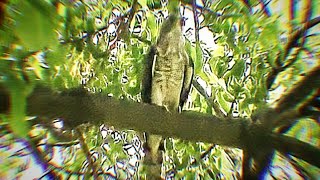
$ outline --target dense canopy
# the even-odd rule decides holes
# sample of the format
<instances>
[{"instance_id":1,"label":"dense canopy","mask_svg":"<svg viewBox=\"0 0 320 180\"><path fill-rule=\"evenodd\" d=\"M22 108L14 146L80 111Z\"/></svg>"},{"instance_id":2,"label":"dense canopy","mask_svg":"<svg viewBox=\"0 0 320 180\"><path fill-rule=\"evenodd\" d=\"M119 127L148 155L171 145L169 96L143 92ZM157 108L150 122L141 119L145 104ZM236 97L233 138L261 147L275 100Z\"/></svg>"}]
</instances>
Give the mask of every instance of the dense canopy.
<instances>
[{"instance_id":1,"label":"dense canopy","mask_svg":"<svg viewBox=\"0 0 320 180\"><path fill-rule=\"evenodd\" d=\"M166 179L238 179L242 178L315 179L320 176L320 128L319 123L320 111L320 89L319 6L316 0L291 1L225 0L128 0L124 1L112 0L51 0L33 1L5 0L0 3L0 179L27 178L42 178L129 179L146 179L147 167L143 160L145 155L143 131L165 137L163 148L162 177ZM191 89L181 113L164 111L164 108L141 102L141 84L146 56L159 38L159 32L167 18L178 7L182 20L182 32L186 52L195 65Z\"/></svg>"}]
</instances>

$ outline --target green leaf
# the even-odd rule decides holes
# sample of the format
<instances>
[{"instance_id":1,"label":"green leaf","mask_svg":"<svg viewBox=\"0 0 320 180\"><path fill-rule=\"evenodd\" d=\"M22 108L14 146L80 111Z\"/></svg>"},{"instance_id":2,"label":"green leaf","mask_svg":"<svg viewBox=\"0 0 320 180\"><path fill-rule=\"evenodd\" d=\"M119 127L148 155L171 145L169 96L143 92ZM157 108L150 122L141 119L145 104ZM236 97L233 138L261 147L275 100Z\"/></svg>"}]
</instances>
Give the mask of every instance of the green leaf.
<instances>
[{"instance_id":1,"label":"green leaf","mask_svg":"<svg viewBox=\"0 0 320 180\"><path fill-rule=\"evenodd\" d=\"M216 96L217 98L217 100L221 108L224 108L222 109L226 112L229 112L231 107L231 103L227 102L224 98L221 92L222 91L218 92Z\"/></svg>"},{"instance_id":2,"label":"green leaf","mask_svg":"<svg viewBox=\"0 0 320 180\"><path fill-rule=\"evenodd\" d=\"M28 122L25 119L25 117L26 97L28 93L27 89L23 80L17 79L12 76L10 77L9 77L6 83L5 83L8 88L10 92L11 111L10 112L9 125L14 134L21 138L28 138L28 133L30 129Z\"/></svg>"},{"instance_id":3,"label":"green leaf","mask_svg":"<svg viewBox=\"0 0 320 180\"><path fill-rule=\"evenodd\" d=\"M185 48L187 52L192 59L194 63L195 74L200 74L202 69L202 50L199 43L198 44L197 42L195 47L191 45L192 44L188 41L186 41L185 46Z\"/></svg>"},{"instance_id":4,"label":"green leaf","mask_svg":"<svg viewBox=\"0 0 320 180\"><path fill-rule=\"evenodd\" d=\"M16 27L15 31L21 42L25 47L31 50L37 50L48 47L50 48L55 47L58 42L57 38L57 34L55 32L55 17L47 17L46 14L52 14L48 13L45 14L41 11L26 1L22 1L19 5L19 14L16 15ZM45 8L48 10L52 10L50 4L44 4L49 8Z\"/></svg>"},{"instance_id":5,"label":"green leaf","mask_svg":"<svg viewBox=\"0 0 320 180\"><path fill-rule=\"evenodd\" d=\"M215 58L212 60L210 60L210 64L212 64L211 67L213 67L213 71L214 71L218 78L222 78L225 73L226 73L228 64L227 63L227 58L225 57L220 58L219 56L219 58Z\"/></svg>"},{"instance_id":6,"label":"green leaf","mask_svg":"<svg viewBox=\"0 0 320 180\"><path fill-rule=\"evenodd\" d=\"M161 8L161 1L159 0L147 0L147 4L149 9L157 9Z\"/></svg>"},{"instance_id":7,"label":"green leaf","mask_svg":"<svg viewBox=\"0 0 320 180\"><path fill-rule=\"evenodd\" d=\"M58 66L62 65L66 63L66 56L68 52L69 48L67 48L64 46L58 45L60 46L57 46L56 50L52 52L49 52L46 54L47 58L46 56L46 60L52 69L53 68L55 67L53 66Z\"/></svg>"},{"instance_id":8,"label":"green leaf","mask_svg":"<svg viewBox=\"0 0 320 180\"><path fill-rule=\"evenodd\" d=\"M231 71L233 73L231 74L238 78L241 78L239 77L243 76L243 74L245 70L245 62L242 60L238 60L234 66L233 67Z\"/></svg>"},{"instance_id":9,"label":"green leaf","mask_svg":"<svg viewBox=\"0 0 320 180\"><path fill-rule=\"evenodd\" d=\"M202 69L202 63L203 65L202 58L202 50L200 46L200 44L198 41L196 44L196 53L195 66L194 68L195 70L196 75L198 71L199 73Z\"/></svg>"},{"instance_id":10,"label":"green leaf","mask_svg":"<svg viewBox=\"0 0 320 180\"><path fill-rule=\"evenodd\" d=\"M156 40L158 32L157 34L157 27L156 20L155 16L151 13L149 13L151 12L147 13L147 26L150 30L151 35L151 39L150 39L153 43Z\"/></svg>"},{"instance_id":11,"label":"green leaf","mask_svg":"<svg viewBox=\"0 0 320 180\"><path fill-rule=\"evenodd\" d=\"M169 1L168 2L168 7L169 13L177 13L179 10L179 5L180 1L178 0L171 0Z\"/></svg>"},{"instance_id":12,"label":"green leaf","mask_svg":"<svg viewBox=\"0 0 320 180\"><path fill-rule=\"evenodd\" d=\"M142 7L146 7L147 5L147 0L138 0L138 2Z\"/></svg>"},{"instance_id":13,"label":"green leaf","mask_svg":"<svg viewBox=\"0 0 320 180\"><path fill-rule=\"evenodd\" d=\"M93 33L95 31L95 27L94 23L95 23L93 18L92 17L88 17L86 23L86 29L88 33Z\"/></svg>"}]
</instances>

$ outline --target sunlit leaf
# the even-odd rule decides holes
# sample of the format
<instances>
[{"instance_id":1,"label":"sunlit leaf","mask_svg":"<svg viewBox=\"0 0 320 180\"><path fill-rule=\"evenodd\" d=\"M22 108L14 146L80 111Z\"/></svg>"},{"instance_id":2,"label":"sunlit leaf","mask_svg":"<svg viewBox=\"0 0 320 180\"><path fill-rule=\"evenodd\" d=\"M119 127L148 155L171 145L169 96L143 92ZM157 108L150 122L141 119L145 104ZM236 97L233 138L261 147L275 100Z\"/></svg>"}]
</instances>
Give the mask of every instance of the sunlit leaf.
<instances>
[{"instance_id":1,"label":"sunlit leaf","mask_svg":"<svg viewBox=\"0 0 320 180\"><path fill-rule=\"evenodd\" d=\"M217 93L216 98L217 96L217 100L220 106L225 112L229 112L231 107L231 103L230 103L224 99L224 98L221 93Z\"/></svg>"},{"instance_id":2,"label":"sunlit leaf","mask_svg":"<svg viewBox=\"0 0 320 180\"><path fill-rule=\"evenodd\" d=\"M57 37L55 30L56 25L55 27L56 21L55 17L48 17L41 11L33 6L29 3L23 0L19 6L19 14L17 14L15 19L16 21L16 27L15 31L17 36L19 37L21 41L24 46L31 50L36 50L44 48L54 48L58 42ZM52 5L49 4L45 4L48 10L52 11Z\"/></svg>"},{"instance_id":3,"label":"sunlit leaf","mask_svg":"<svg viewBox=\"0 0 320 180\"><path fill-rule=\"evenodd\" d=\"M5 83L10 91L10 95L11 107L10 114L9 125L14 134L21 138L28 138L28 133L30 129L28 122L25 120L26 116L25 113L26 109L26 98L28 94L29 89L25 87L25 82L22 81L24 80L17 79L11 76L9 80L12 80Z\"/></svg>"},{"instance_id":4,"label":"sunlit leaf","mask_svg":"<svg viewBox=\"0 0 320 180\"><path fill-rule=\"evenodd\" d=\"M155 16L151 13L147 13L147 28L150 29L150 35L151 33L150 39L151 41L155 41L158 35L157 34L157 27L156 20ZM147 37L148 39L150 38L148 37Z\"/></svg>"}]
</instances>

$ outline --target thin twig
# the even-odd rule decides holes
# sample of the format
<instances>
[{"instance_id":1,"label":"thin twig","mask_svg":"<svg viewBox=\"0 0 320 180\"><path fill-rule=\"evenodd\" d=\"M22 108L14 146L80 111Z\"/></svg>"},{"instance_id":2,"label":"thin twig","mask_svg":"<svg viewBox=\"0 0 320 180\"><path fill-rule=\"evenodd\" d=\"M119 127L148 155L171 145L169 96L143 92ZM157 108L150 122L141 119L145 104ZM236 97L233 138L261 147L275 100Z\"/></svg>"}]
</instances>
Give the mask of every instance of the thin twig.
<instances>
[{"instance_id":1,"label":"thin twig","mask_svg":"<svg viewBox=\"0 0 320 180\"><path fill-rule=\"evenodd\" d=\"M201 95L204 97L208 105L213 108L215 112L218 117L226 117L217 104L215 103L213 98L207 95L207 94L201 85L194 79L192 81L193 88L194 86L195 88L199 93Z\"/></svg>"},{"instance_id":2,"label":"thin twig","mask_svg":"<svg viewBox=\"0 0 320 180\"><path fill-rule=\"evenodd\" d=\"M200 159L199 160L201 160L207 156L207 155L211 153L212 149L216 146L213 144L211 144L207 149L207 150L200 155ZM195 166L199 164L199 161L197 161L196 159L189 165L194 166Z\"/></svg>"},{"instance_id":3,"label":"thin twig","mask_svg":"<svg viewBox=\"0 0 320 180\"><path fill-rule=\"evenodd\" d=\"M311 70L305 78L298 82L298 84L293 87L288 93L282 96L277 105L275 109L277 112L281 113L286 111L292 108L294 108L300 103L304 101L310 95L316 90L320 87L320 67L316 67L312 70Z\"/></svg>"},{"instance_id":4,"label":"thin twig","mask_svg":"<svg viewBox=\"0 0 320 180\"><path fill-rule=\"evenodd\" d=\"M194 18L195 30L195 36L196 42L199 42L199 23L197 9L196 4L196 0L194 0L192 1L193 13Z\"/></svg>"},{"instance_id":5,"label":"thin twig","mask_svg":"<svg viewBox=\"0 0 320 180\"><path fill-rule=\"evenodd\" d=\"M138 3L137 0L134 0L132 4L131 8L128 13L128 20L129 21L125 22L123 17L127 16L125 15L123 16L121 20L122 20L120 25L117 30L118 37L124 37L126 38L129 33L129 27L136 11L138 7Z\"/></svg>"},{"instance_id":6,"label":"thin twig","mask_svg":"<svg viewBox=\"0 0 320 180\"><path fill-rule=\"evenodd\" d=\"M300 47L297 51L292 60L284 66L283 67L282 69L285 69L292 65L298 59L298 55L299 55L306 41L306 34L308 30L309 29L306 29L300 33L300 38L302 38L300 45L297 47ZM304 22L304 27L310 20L310 15L312 10L311 3L312 2L308 1L307 6L304 17L305 17ZM293 47L285 47L287 48L285 52L285 56L283 57L287 58L288 55L292 48ZM295 39L296 42L293 44L296 44L298 39Z\"/></svg>"},{"instance_id":7,"label":"thin twig","mask_svg":"<svg viewBox=\"0 0 320 180\"><path fill-rule=\"evenodd\" d=\"M65 142L51 143L42 143L38 144L38 146L47 145L51 147L69 147L79 144L79 141L74 141L72 142Z\"/></svg>"},{"instance_id":8,"label":"thin twig","mask_svg":"<svg viewBox=\"0 0 320 180\"><path fill-rule=\"evenodd\" d=\"M303 26L299 29L293 33L293 34L286 45L283 53L281 52L277 53L279 54L276 60L277 67L273 67L273 68L267 78L267 88L270 89L276 78L278 74L286 69L292 65L297 59L300 51L292 58L290 62L283 66L283 63L288 56L293 47L297 47L297 42L298 42L300 38L304 37L306 31L316 25L320 23L320 16L309 21L305 22ZM302 46L303 45L299 45L300 49ZM282 53L283 55L283 56L281 55Z\"/></svg>"},{"instance_id":9,"label":"thin twig","mask_svg":"<svg viewBox=\"0 0 320 180\"><path fill-rule=\"evenodd\" d=\"M299 30L295 31L289 40L285 48L284 57L283 59L286 59L290 51L297 43L300 38L303 37L303 36L307 30L320 23L320 16L311 20L304 23L304 24Z\"/></svg>"},{"instance_id":10,"label":"thin twig","mask_svg":"<svg viewBox=\"0 0 320 180\"><path fill-rule=\"evenodd\" d=\"M85 142L85 137L84 139L82 131L79 126L78 128L77 126L76 131L77 132L81 147L83 151L86 156L87 161L89 166L88 165L88 170L92 169L92 173L95 180L98 179L98 169L92 159L92 157L88 147L86 143Z\"/></svg>"}]
</instances>

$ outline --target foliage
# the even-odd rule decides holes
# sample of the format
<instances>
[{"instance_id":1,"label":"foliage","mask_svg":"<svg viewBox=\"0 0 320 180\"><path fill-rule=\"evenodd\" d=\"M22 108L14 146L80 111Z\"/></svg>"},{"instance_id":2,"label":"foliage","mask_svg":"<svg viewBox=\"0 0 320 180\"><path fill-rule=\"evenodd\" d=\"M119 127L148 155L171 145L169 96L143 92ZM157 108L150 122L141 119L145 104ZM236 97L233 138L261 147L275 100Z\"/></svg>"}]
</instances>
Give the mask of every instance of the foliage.
<instances>
[{"instance_id":1,"label":"foliage","mask_svg":"<svg viewBox=\"0 0 320 180\"><path fill-rule=\"evenodd\" d=\"M28 135L33 123L27 121L26 106L27 97L36 84L44 84L58 90L75 88L80 86L92 93L103 93L121 99L127 99L140 102L140 85L144 58L151 44L155 44L162 22L175 4L157 0L99 1L95 0L77 1L62 0L20 1L11 0L6 3L5 19L0 26L0 82L10 91L11 103L10 115L1 115L1 124L6 125L17 138L25 138L31 141ZM318 48L311 49L303 48L305 54L295 55L293 51L286 58L284 54L286 47L279 36L287 30L280 25L278 15L270 16L262 10L252 11L260 5L259 0L246 4L240 1L223 0L219 1L204 1L203 6L198 6L198 20L190 19L186 22L194 21L199 28L184 26L184 34L186 38L186 49L195 63L195 79L205 91L206 95L199 93L199 87L194 86L184 110L197 111L223 117L249 117L258 110L266 107L268 102L273 102L272 87L291 88L294 82L300 80L300 74L317 65L309 62L319 56ZM111 127L101 126L100 128L89 125L84 133L85 143L93 155L88 157L81 147L74 145L75 140L65 147L60 149L54 146L44 145L64 153L63 166L54 166L61 177L84 175L90 171L90 160L94 154L100 154L93 162L102 169L102 174L118 178L137 177L138 162L143 154L142 143L132 131L119 132ZM165 160L164 165L168 178L174 175L178 178L231 179L240 177L241 159L241 151L203 143L192 143L170 138L165 140ZM319 128L315 122L309 119L303 119L287 132L287 134L319 146ZM290 58L298 58L288 68L284 68L271 88L267 87L268 81L267 77L281 64L290 64ZM196 31L205 32L206 29L212 37L210 44L194 36ZM54 143L60 142L54 133L48 138L48 134L52 133L45 128L44 133L38 136ZM181 1L182 13L192 12L194 7L190 1ZM311 174L319 173L318 169L296 161L302 167L308 167ZM312 58L305 59L308 52L312 52ZM297 22L292 29L301 27ZM315 42L312 36L311 45ZM311 133L304 136L303 132ZM314 38L318 38L317 33Z\"/></svg>"}]
</instances>

